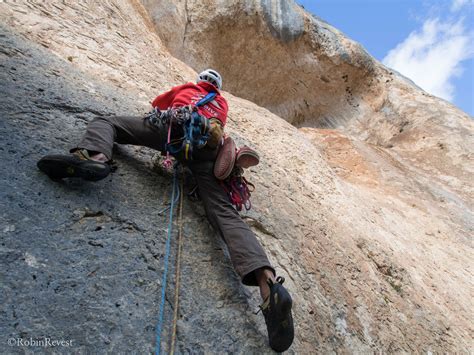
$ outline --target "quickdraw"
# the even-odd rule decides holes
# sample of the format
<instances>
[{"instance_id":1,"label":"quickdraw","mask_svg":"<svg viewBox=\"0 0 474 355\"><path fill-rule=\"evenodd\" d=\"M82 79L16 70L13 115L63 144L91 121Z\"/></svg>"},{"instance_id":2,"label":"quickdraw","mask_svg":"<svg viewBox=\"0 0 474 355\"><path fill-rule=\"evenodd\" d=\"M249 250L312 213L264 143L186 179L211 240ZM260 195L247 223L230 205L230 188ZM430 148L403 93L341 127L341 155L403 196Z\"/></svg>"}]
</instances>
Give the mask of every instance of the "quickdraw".
<instances>
[{"instance_id":1,"label":"quickdraw","mask_svg":"<svg viewBox=\"0 0 474 355\"><path fill-rule=\"evenodd\" d=\"M183 152L185 160L191 160L193 149L200 149L205 146L209 137L209 124L208 119L202 116L194 109L187 106L177 109L170 110L170 115L168 131L168 138L166 146L166 151L170 154L174 156L178 155L181 152ZM184 133L181 137L171 140L171 130L179 125Z\"/></svg>"}]
</instances>

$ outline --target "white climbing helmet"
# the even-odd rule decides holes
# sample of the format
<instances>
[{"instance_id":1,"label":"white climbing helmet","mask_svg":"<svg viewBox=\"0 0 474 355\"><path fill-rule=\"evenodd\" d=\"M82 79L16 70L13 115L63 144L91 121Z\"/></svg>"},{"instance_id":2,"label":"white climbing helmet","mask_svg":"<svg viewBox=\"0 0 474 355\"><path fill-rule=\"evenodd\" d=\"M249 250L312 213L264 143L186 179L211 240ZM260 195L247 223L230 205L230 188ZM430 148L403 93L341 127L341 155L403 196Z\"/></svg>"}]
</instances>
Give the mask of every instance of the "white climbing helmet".
<instances>
[{"instance_id":1,"label":"white climbing helmet","mask_svg":"<svg viewBox=\"0 0 474 355\"><path fill-rule=\"evenodd\" d=\"M215 86L220 90L222 87L222 78L220 74L216 71L212 69L206 69L198 75L197 82L207 81Z\"/></svg>"}]
</instances>

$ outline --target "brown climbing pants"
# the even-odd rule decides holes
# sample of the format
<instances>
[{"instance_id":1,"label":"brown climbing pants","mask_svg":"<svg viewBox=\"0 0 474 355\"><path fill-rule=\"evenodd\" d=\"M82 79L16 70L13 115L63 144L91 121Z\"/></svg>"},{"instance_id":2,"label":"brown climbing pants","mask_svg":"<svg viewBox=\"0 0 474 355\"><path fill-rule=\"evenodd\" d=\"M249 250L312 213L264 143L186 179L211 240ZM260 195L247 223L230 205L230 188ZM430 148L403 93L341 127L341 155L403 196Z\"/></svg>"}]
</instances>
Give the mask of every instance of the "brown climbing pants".
<instances>
[{"instance_id":1,"label":"brown climbing pants","mask_svg":"<svg viewBox=\"0 0 474 355\"><path fill-rule=\"evenodd\" d=\"M228 248L233 266L244 284L251 286L256 286L257 282L254 271L260 268L264 267L274 271L262 247L246 223L241 219L239 214L232 206L225 192L213 174L213 166L217 151L204 148L194 152L193 159L187 163L197 182L199 191L209 222L224 240ZM165 148L168 126L161 123L161 127L150 123L148 119L141 117L119 116L121 117L97 117L89 123L86 133L76 148L70 149L73 151L79 148L102 153L110 160L114 143L144 146L163 152Z\"/></svg>"}]
</instances>

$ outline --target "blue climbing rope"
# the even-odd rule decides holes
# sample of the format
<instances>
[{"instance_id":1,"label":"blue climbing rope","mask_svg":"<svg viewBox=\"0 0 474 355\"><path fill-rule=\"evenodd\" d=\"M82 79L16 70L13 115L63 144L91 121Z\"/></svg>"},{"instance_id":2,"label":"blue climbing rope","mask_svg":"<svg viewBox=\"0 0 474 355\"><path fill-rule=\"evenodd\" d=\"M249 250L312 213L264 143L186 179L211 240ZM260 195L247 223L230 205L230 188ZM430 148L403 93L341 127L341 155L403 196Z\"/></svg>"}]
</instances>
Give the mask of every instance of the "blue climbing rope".
<instances>
[{"instance_id":1,"label":"blue climbing rope","mask_svg":"<svg viewBox=\"0 0 474 355\"><path fill-rule=\"evenodd\" d=\"M173 216L174 206L176 201L175 196L180 194L179 187L177 183L177 166L175 165L173 176L173 186L172 191L171 202L169 208L170 211L169 216L169 221L165 251L164 270L162 280L161 297L159 317L158 323L156 329L156 350L155 354L160 355L161 349L161 336L163 325L163 320L165 304L165 297L167 282L168 267L169 261L171 241L173 221Z\"/></svg>"},{"instance_id":2,"label":"blue climbing rope","mask_svg":"<svg viewBox=\"0 0 474 355\"><path fill-rule=\"evenodd\" d=\"M170 204L166 207L157 212L157 214L161 216L162 215L169 210L170 210L172 205L174 206L178 201L180 197L180 191L179 187L178 187L176 195L174 199L174 201L170 202ZM174 190L174 187L173 188Z\"/></svg>"}]
</instances>

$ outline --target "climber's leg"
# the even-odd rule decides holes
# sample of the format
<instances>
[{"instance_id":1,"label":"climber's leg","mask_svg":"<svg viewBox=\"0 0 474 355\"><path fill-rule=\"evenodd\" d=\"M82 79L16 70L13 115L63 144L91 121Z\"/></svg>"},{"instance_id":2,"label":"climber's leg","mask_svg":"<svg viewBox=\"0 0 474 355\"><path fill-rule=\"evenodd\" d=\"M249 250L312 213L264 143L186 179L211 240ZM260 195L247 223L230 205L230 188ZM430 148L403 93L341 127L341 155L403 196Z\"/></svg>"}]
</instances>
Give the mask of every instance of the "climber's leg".
<instances>
[{"instance_id":1,"label":"climber's leg","mask_svg":"<svg viewBox=\"0 0 474 355\"><path fill-rule=\"evenodd\" d=\"M91 152L100 153L106 156L108 160L112 159L112 151L114 142L121 144L129 144L149 147L154 149L163 151L165 149L166 137L166 130L164 126L157 126L149 122L149 120L142 117L120 116L116 117L97 117L88 124L86 132L82 139L76 148L71 149L72 152L78 149L85 149Z\"/></svg>"},{"instance_id":2,"label":"climber's leg","mask_svg":"<svg viewBox=\"0 0 474 355\"><path fill-rule=\"evenodd\" d=\"M49 155L42 158L38 163L38 167L50 177L53 179L59 179L67 177L80 177L84 179L96 181L104 178L110 173L110 167L106 162L112 159L112 151L114 142L122 144L130 144L144 146L163 151L165 149L166 129L164 126L157 126L142 117L138 117L121 116L119 117L97 117L89 123L86 132L81 141L76 148L71 149L71 155Z\"/></svg>"},{"instance_id":3,"label":"climber's leg","mask_svg":"<svg viewBox=\"0 0 474 355\"><path fill-rule=\"evenodd\" d=\"M192 161L189 165L198 183L199 193L203 202L209 221L224 239L228 247L232 263L244 284L260 286L260 292L264 301L261 307L266 322L270 345L275 351L282 352L289 348L294 338L294 331L292 313L292 299L288 292L282 284L285 280L281 277L275 278L275 272L268 259L262 247L250 229L230 203L225 192L214 175L212 162Z\"/></svg>"},{"instance_id":4,"label":"climber's leg","mask_svg":"<svg viewBox=\"0 0 474 355\"><path fill-rule=\"evenodd\" d=\"M269 261L264 250L249 227L240 217L229 201L225 192L213 174L213 162L195 161L191 161L189 165L196 179L201 197L209 220L216 231L222 236L228 247L232 263L236 271L245 285L259 286L256 271L263 268L267 269L274 275L274 270ZM265 274L259 274L262 281Z\"/></svg>"}]
</instances>

